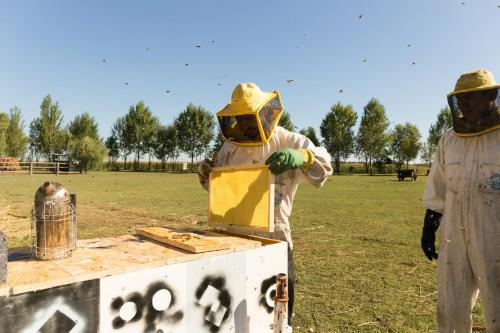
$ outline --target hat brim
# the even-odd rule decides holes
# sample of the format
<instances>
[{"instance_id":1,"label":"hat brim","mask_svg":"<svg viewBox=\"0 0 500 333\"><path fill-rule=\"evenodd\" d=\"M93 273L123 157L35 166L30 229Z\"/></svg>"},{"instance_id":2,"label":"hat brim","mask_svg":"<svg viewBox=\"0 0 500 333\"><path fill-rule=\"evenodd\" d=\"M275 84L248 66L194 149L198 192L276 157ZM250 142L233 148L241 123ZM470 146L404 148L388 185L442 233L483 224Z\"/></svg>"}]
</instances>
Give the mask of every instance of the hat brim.
<instances>
[{"instance_id":1,"label":"hat brim","mask_svg":"<svg viewBox=\"0 0 500 333\"><path fill-rule=\"evenodd\" d=\"M500 89L500 85L492 85L490 86L479 87L473 88L465 89L454 91L448 94L447 97L448 97L459 94L464 93L478 91L491 90L496 89Z\"/></svg>"},{"instance_id":2,"label":"hat brim","mask_svg":"<svg viewBox=\"0 0 500 333\"><path fill-rule=\"evenodd\" d=\"M229 103L220 111L215 114L218 116L234 116L248 114L254 114L258 112L263 106L273 98L278 95L279 97L279 92L264 92L259 100L251 105L244 103L237 102L233 101Z\"/></svg>"}]
</instances>

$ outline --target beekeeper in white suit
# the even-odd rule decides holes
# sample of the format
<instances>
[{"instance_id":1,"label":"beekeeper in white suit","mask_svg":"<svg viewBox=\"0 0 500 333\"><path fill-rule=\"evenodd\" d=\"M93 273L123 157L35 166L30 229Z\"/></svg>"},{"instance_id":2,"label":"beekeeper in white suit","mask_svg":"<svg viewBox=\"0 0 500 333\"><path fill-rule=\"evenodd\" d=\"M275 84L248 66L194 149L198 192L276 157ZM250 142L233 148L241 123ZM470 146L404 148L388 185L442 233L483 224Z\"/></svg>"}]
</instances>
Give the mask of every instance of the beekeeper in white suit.
<instances>
[{"instance_id":1,"label":"beekeeper in white suit","mask_svg":"<svg viewBox=\"0 0 500 333\"><path fill-rule=\"evenodd\" d=\"M294 299L294 273L292 252L293 246L289 221L289 217L292 211L293 201L300 180L304 179L316 187L321 187L328 177L332 174L331 157L323 147L316 147L306 136L291 132L277 125L283 112L280 94L276 92L264 92L256 85L252 83L243 83L236 86L232 94L231 102L221 111L217 115L221 131L226 141L212 161L206 160L199 164L198 172L201 184L207 190L210 169L214 166L219 166L266 163L275 175L275 204L274 208L275 224L275 231L263 235L280 240L287 241L289 245L288 264L289 291L288 318L290 325Z\"/></svg>"},{"instance_id":2,"label":"beekeeper in white suit","mask_svg":"<svg viewBox=\"0 0 500 333\"><path fill-rule=\"evenodd\" d=\"M436 229L441 225L438 270L438 298L437 331L441 333L468 333L472 331L471 310L475 303L479 290L485 319L486 330L490 333L500 333L500 88L489 71L482 69L462 74L456 84L455 90L447 96L452 114L453 128L445 132L440 140L437 153L428 178L424 194L424 203L427 210L422 235L422 247L426 255L430 260L438 258L434 245Z\"/></svg>"}]
</instances>

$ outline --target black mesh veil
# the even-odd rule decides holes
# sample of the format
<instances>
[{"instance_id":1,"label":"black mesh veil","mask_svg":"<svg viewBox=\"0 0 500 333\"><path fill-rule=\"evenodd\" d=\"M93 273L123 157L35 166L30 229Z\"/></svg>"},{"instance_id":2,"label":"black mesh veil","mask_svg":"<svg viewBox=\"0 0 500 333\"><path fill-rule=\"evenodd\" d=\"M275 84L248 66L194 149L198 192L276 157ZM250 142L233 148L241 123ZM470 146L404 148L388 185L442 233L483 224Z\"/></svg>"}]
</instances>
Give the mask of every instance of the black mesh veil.
<instances>
[{"instance_id":1,"label":"black mesh veil","mask_svg":"<svg viewBox=\"0 0 500 333\"><path fill-rule=\"evenodd\" d=\"M448 97L448 101L451 111L454 131L459 135L470 136L482 134L494 129L500 127L500 89L496 88L495 89L479 90L455 94Z\"/></svg>"}]
</instances>

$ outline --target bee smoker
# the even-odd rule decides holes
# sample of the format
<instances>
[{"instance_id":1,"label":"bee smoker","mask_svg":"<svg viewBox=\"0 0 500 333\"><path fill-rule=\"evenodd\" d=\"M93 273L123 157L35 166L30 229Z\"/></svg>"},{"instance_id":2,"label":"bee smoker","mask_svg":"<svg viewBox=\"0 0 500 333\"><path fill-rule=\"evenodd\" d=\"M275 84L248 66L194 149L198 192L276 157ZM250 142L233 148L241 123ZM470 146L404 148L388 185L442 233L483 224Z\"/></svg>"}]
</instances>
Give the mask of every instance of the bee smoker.
<instances>
[{"instance_id":1,"label":"bee smoker","mask_svg":"<svg viewBox=\"0 0 500 333\"><path fill-rule=\"evenodd\" d=\"M45 182L37 191L35 195L34 206L32 210L32 221L31 225L32 233L32 252L35 257L40 260L51 260L62 259L71 255L72 251L76 249L76 218L75 207L72 202L69 191L60 184L55 182Z\"/></svg>"}]
</instances>

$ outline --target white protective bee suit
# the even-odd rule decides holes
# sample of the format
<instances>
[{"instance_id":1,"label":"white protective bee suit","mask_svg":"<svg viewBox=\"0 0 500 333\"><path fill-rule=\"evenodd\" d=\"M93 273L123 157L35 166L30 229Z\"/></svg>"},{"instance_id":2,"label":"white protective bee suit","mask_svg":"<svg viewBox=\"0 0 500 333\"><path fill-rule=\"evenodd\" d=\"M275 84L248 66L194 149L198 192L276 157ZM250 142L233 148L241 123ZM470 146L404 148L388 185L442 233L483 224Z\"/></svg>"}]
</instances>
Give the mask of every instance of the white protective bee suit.
<instances>
[{"instance_id":1,"label":"white protective bee suit","mask_svg":"<svg viewBox=\"0 0 500 333\"><path fill-rule=\"evenodd\" d=\"M306 136L288 131L278 125L283 109L279 92L264 92L255 83L243 83L237 85L232 94L230 103L217 113L220 128L225 141L221 148L211 161L206 160L200 163L198 170L200 182L206 190L209 186L209 174L211 167L217 167L233 165L264 164L268 165L271 172L275 174L274 215L274 232L254 232L254 234L288 242L288 326L292 324L294 300L294 291L295 271L293 261L293 246L289 221L297 188L300 181L305 179L318 188L322 186L328 177L332 174L331 157L325 148L315 146Z\"/></svg>"},{"instance_id":2,"label":"white protective bee suit","mask_svg":"<svg viewBox=\"0 0 500 333\"><path fill-rule=\"evenodd\" d=\"M214 162L215 167L232 165L251 164L263 164L270 155L282 148L307 149L314 153L314 163L305 170L301 169L290 170L282 174L275 176L275 204L274 208L275 224L275 231L271 233L256 233L256 234L288 242L291 248L293 248L289 218L292 212L293 202L300 180L306 180L317 188L321 187L328 177L332 174L331 157L324 147L317 147L306 137L300 134L289 131L281 127L277 126L269 142L258 146L240 146L226 141L220 149ZM208 187L208 177L201 183L206 190Z\"/></svg>"},{"instance_id":3,"label":"white protective bee suit","mask_svg":"<svg viewBox=\"0 0 500 333\"><path fill-rule=\"evenodd\" d=\"M496 124L492 130L480 135L468 135L462 136L452 129L445 132L439 142L437 152L427 181L423 198L425 208L442 214L438 267L438 296L437 329L438 333L468 333L472 331L471 311L480 290L480 294L486 328L488 333L500 333L500 130ZM476 75L483 72L475 71L465 75Z\"/></svg>"}]
</instances>

